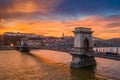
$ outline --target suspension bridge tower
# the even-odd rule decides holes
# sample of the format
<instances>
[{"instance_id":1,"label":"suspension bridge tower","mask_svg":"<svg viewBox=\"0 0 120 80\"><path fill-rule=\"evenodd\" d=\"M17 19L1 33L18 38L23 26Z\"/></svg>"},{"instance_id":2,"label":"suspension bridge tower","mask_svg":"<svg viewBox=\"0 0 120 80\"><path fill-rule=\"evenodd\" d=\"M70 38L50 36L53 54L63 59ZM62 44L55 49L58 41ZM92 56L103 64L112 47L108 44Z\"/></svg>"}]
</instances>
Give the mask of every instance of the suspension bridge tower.
<instances>
[{"instance_id":1,"label":"suspension bridge tower","mask_svg":"<svg viewBox=\"0 0 120 80\"><path fill-rule=\"evenodd\" d=\"M74 49L69 53L73 56L72 57L71 67L76 68L81 68L91 66L95 66L96 64L96 62L94 58L94 53L93 49L92 36L93 31L91 31L91 28L88 28L78 27L73 31L74 33Z\"/></svg>"}]
</instances>

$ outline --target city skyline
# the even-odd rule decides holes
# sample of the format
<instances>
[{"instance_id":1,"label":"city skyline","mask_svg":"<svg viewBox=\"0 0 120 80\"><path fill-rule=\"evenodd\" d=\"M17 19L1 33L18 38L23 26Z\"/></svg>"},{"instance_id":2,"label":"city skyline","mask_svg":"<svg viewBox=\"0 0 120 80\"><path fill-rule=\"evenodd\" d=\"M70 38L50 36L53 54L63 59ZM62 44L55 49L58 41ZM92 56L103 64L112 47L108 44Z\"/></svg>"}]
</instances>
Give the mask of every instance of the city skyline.
<instances>
[{"instance_id":1,"label":"city skyline","mask_svg":"<svg viewBox=\"0 0 120 80\"><path fill-rule=\"evenodd\" d=\"M87 27L92 28L92 29L94 32L93 36L94 36L105 39L115 38L119 38L120 32L120 10L119 12L120 6L120 1L116 0L102 0L98 1L96 0L92 0L91 2L88 0L49 0L51 1L43 0L0 0L0 32L1 34L5 32L18 32L29 33L33 33L41 35L50 36L56 36L60 37L63 32L64 32L66 36L73 36L72 30L73 31L75 27Z\"/></svg>"}]
</instances>

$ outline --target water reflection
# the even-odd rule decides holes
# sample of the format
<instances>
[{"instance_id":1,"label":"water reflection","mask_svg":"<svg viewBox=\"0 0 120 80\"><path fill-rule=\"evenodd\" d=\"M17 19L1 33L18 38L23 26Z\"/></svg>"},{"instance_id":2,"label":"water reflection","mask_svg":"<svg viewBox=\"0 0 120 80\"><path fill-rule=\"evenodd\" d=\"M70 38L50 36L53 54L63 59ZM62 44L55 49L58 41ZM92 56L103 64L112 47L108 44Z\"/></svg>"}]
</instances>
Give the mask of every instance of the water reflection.
<instances>
[{"instance_id":1,"label":"water reflection","mask_svg":"<svg viewBox=\"0 0 120 80\"><path fill-rule=\"evenodd\" d=\"M95 73L93 69L86 68L80 69L72 69L71 67L71 80L92 80L97 79L95 77Z\"/></svg>"},{"instance_id":2,"label":"water reflection","mask_svg":"<svg viewBox=\"0 0 120 80\"><path fill-rule=\"evenodd\" d=\"M52 63L53 66L57 66L60 68L57 68L62 70L60 71L64 70L64 77L65 75L70 77L69 78L69 79L66 77L67 79L64 80L101 80L101 79L104 80L114 79L118 80L117 79L117 78L113 78L114 74L110 74L114 72L114 71L110 70L111 68L112 67L118 74L116 74L119 75L120 74L118 68L117 69L114 67L118 67L120 64L120 62L118 61L111 60L99 58L96 58L98 65L95 67L88 68L82 69L74 69L70 68L70 64L69 63L71 62L72 58L70 55L66 54L67 53L53 51L41 50L41 53L38 54L37 52L32 52L35 54L32 54L40 57L42 57L42 61L49 64ZM109 66L112 64L118 64L114 66L112 66L109 68ZM63 72L58 72L58 76L59 75ZM108 73L105 72L107 71L112 71ZM106 63L106 67L107 68L102 68L105 66ZM119 76L116 76L118 79L119 80L119 77ZM46 51L48 52L50 53L46 53ZM105 63L105 64L103 64L101 63ZM59 77L62 78L62 76ZM63 68L61 67L64 66ZM111 75L109 76L106 75ZM115 70L118 70L118 71L117 71ZM115 63L116 62L118 63Z\"/></svg>"},{"instance_id":3,"label":"water reflection","mask_svg":"<svg viewBox=\"0 0 120 80\"><path fill-rule=\"evenodd\" d=\"M14 50L9 50L11 51L0 51L0 80L105 80L110 80L107 78L109 77L104 75L109 75L111 79L111 76L116 78L112 78L114 80L120 79L119 74L120 76L120 69L119 71L120 62L118 61L102 59L96 59L98 64L96 67L96 68L91 67L91 68L76 69L70 68L70 62L72 59L72 57L67 53L54 51L44 50L34 50L30 52L32 53L27 54L23 54L19 52Z\"/></svg>"},{"instance_id":4,"label":"water reflection","mask_svg":"<svg viewBox=\"0 0 120 80\"><path fill-rule=\"evenodd\" d=\"M96 68L94 67L90 67L92 68L87 68L77 69L71 68L71 80L107 80L107 78L103 77L100 75L98 76L95 71Z\"/></svg>"}]
</instances>

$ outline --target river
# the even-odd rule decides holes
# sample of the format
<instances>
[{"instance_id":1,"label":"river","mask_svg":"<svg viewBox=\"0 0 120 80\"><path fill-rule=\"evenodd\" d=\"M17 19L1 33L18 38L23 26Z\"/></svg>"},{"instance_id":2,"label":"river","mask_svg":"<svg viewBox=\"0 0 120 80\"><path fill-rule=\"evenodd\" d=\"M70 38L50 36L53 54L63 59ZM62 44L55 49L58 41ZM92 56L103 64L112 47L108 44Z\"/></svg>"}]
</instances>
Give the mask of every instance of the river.
<instances>
[{"instance_id":1,"label":"river","mask_svg":"<svg viewBox=\"0 0 120 80\"><path fill-rule=\"evenodd\" d=\"M94 68L90 68L76 69L70 68L70 63L72 59L71 55L67 54L69 53L55 51L47 50L33 50L29 53L31 54L24 54L15 50L2 50L4 51L0 51L0 80L120 80L120 61L111 60L107 59L100 58L96 58L97 64L98 65Z\"/></svg>"}]
</instances>

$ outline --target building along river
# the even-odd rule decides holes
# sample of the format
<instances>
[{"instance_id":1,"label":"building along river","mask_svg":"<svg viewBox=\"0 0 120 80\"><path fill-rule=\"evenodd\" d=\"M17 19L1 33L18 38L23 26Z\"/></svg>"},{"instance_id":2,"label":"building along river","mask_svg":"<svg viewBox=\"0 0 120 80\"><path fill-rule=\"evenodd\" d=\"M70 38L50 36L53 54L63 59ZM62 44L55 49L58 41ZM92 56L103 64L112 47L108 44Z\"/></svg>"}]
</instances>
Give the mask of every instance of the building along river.
<instances>
[{"instance_id":1,"label":"building along river","mask_svg":"<svg viewBox=\"0 0 120 80\"><path fill-rule=\"evenodd\" d=\"M24 54L15 50L4 50L0 51L0 80L120 80L120 61L106 59L100 58L96 58L97 64L98 65L94 68L90 68L76 69L70 68L70 63L72 59L71 55L67 54L69 53L55 51L47 50L33 50L29 53L31 54Z\"/></svg>"}]
</instances>

